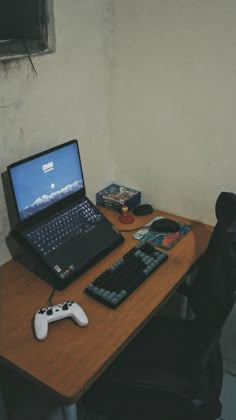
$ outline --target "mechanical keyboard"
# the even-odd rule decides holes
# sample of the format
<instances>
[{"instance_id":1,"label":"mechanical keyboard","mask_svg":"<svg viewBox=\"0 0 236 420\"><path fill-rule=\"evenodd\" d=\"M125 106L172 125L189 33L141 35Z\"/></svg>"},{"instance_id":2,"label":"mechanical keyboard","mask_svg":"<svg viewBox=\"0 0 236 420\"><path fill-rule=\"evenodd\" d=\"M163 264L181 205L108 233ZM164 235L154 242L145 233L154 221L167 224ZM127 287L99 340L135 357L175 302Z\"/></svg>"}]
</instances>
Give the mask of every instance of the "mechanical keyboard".
<instances>
[{"instance_id":1,"label":"mechanical keyboard","mask_svg":"<svg viewBox=\"0 0 236 420\"><path fill-rule=\"evenodd\" d=\"M149 243L145 242L146 243L140 243L134 247L99 276L85 288L84 292L96 300L114 309L134 291L140 284L144 282L147 277L158 268L160 264L168 258L168 254L157 250Z\"/></svg>"}]
</instances>

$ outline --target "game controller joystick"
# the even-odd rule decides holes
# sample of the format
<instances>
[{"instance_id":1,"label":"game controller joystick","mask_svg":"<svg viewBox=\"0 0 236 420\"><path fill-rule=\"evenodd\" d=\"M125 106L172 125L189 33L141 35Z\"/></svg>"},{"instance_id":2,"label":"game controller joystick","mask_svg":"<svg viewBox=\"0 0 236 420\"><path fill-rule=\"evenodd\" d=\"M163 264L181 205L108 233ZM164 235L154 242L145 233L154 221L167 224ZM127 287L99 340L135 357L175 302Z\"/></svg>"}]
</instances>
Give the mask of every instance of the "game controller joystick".
<instances>
[{"instance_id":1,"label":"game controller joystick","mask_svg":"<svg viewBox=\"0 0 236 420\"><path fill-rule=\"evenodd\" d=\"M38 340L42 340L46 339L48 332L48 324L65 318L71 317L79 326L83 327L88 324L88 319L85 313L78 303L71 301L66 301L68 302L63 302L59 304L39 309L35 315L34 320L34 328L36 337Z\"/></svg>"}]
</instances>

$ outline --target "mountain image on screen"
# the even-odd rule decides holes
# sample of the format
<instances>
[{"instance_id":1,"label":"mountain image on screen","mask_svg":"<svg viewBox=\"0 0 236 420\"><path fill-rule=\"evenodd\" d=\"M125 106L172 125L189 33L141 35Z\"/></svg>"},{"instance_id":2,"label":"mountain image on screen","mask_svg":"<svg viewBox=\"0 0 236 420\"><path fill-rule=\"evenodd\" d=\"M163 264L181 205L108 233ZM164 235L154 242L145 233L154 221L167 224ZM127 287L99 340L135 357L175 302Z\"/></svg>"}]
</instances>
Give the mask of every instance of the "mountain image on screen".
<instances>
[{"instance_id":1,"label":"mountain image on screen","mask_svg":"<svg viewBox=\"0 0 236 420\"><path fill-rule=\"evenodd\" d=\"M21 215L22 219L24 219L31 216L36 213L59 201L69 195L70 195L83 188L83 183L82 179L77 181L76 181L71 184L69 184L57 191L54 191L50 194L44 194L36 199L33 203L28 206L27 206L21 211Z\"/></svg>"}]
</instances>

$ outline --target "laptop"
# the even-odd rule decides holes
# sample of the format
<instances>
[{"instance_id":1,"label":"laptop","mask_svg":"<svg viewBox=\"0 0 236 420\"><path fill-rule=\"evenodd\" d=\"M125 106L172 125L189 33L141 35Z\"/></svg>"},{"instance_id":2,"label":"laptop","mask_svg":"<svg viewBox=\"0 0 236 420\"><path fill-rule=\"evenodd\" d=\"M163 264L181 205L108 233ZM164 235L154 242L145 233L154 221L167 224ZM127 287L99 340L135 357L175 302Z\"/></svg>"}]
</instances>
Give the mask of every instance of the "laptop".
<instances>
[{"instance_id":1,"label":"laptop","mask_svg":"<svg viewBox=\"0 0 236 420\"><path fill-rule=\"evenodd\" d=\"M19 221L11 232L12 236L30 257L38 262L45 273L50 274L42 277L57 289L64 289L83 272L89 268L125 240L120 233L86 196L85 186L78 144L78 140L72 140L7 166L7 170L12 188Z\"/></svg>"}]
</instances>

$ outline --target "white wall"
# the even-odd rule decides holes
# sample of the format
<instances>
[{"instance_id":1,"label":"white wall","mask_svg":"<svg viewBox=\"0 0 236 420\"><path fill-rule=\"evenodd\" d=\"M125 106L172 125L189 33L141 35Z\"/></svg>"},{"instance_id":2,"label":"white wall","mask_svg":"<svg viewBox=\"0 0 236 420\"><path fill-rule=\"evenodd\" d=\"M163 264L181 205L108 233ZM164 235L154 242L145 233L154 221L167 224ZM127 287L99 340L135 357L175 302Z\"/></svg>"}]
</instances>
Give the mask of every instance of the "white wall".
<instances>
[{"instance_id":1,"label":"white wall","mask_svg":"<svg viewBox=\"0 0 236 420\"><path fill-rule=\"evenodd\" d=\"M8 164L20 158L71 138L79 137L86 181L89 196L93 199L96 191L112 180L141 189L144 201L150 202L156 207L214 224L214 203L219 192L223 190L236 191L235 163L236 149L235 138L236 66L235 46L236 32L236 4L234 0L201 0L197 2L186 0L70 0L66 2L56 0L55 5L55 14L57 49L55 54L33 58L39 77L34 79L28 60L14 61L8 70L0 67L0 121L1 131L0 144L1 150L0 169L2 173ZM0 264L9 258L4 239L8 231L8 223L3 193L0 185Z\"/></svg>"},{"instance_id":2,"label":"white wall","mask_svg":"<svg viewBox=\"0 0 236 420\"><path fill-rule=\"evenodd\" d=\"M88 196L94 200L96 191L111 181L111 154L108 135L110 112L109 100L111 47L111 30L112 0L55 0L56 53L32 58L39 77L34 78L28 59L16 60L6 66L0 65L0 173L4 172L8 164L52 146L74 138L79 138ZM9 229L7 215L1 181L0 184L0 264L11 258L5 245L5 238Z\"/></svg>"},{"instance_id":3,"label":"white wall","mask_svg":"<svg viewBox=\"0 0 236 420\"><path fill-rule=\"evenodd\" d=\"M236 120L235 116L236 104L236 0L144 0L114 0L114 40L112 84L112 148L114 163L114 179L126 185L136 187L142 191L145 202L149 202L158 208L211 223L215 223L214 210L215 201L220 191L224 190L236 192Z\"/></svg>"}]
</instances>

